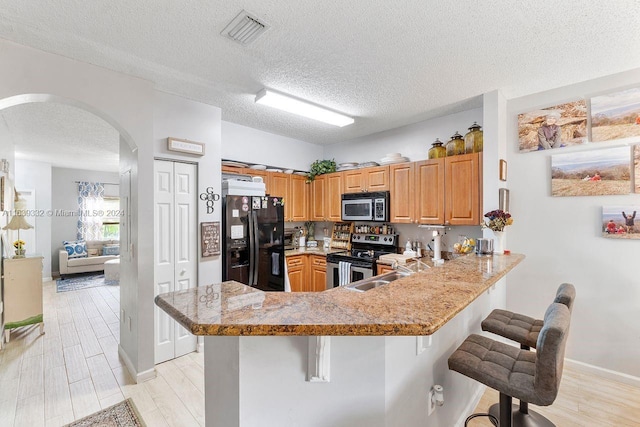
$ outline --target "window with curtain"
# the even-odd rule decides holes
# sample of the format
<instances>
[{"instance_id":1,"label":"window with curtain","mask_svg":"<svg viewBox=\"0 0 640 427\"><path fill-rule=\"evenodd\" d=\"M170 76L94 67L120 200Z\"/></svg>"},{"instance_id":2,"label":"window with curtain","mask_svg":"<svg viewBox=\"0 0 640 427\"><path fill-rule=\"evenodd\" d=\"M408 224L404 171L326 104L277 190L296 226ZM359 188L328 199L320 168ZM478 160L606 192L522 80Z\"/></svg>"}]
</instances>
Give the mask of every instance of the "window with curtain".
<instances>
[{"instance_id":1,"label":"window with curtain","mask_svg":"<svg viewBox=\"0 0 640 427\"><path fill-rule=\"evenodd\" d=\"M120 199L117 197L111 197L105 196L103 206L104 215L102 218L102 240L119 240L120 210Z\"/></svg>"},{"instance_id":2,"label":"window with curtain","mask_svg":"<svg viewBox=\"0 0 640 427\"><path fill-rule=\"evenodd\" d=\"M78 211L77 236L77 240L102 240L103 232L104 200L104 184L97 182L78 182L78 202L79 206Z\"/></svg>"}]
</instances>

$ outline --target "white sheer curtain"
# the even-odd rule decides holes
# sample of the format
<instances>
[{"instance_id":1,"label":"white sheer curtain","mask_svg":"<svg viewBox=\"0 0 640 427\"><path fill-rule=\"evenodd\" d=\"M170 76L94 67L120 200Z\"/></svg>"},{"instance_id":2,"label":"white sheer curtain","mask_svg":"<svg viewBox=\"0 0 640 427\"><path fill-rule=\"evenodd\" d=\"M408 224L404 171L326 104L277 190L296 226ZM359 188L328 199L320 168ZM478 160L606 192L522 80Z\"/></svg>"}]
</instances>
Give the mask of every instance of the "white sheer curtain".
<instances>
[{"instance_id":1,"label":"white sheer curtain","mask_svg":"<svg viewBox=\"0 0 640 427\"><path fill-rule=\"evenodd\" d=\"M102 236L102 226L104 191L104 184L97 182L78 182L78 212L77 235L77 240L101 240Z\"/></svg>"}]
</instances>

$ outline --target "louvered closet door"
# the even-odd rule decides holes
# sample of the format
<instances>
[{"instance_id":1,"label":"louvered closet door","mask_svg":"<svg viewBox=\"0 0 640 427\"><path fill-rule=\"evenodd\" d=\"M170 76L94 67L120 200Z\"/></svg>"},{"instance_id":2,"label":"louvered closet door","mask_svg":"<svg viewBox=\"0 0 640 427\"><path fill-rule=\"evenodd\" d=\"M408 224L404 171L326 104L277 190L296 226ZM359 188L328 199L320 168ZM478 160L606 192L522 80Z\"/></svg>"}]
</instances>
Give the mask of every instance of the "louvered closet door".
<instances>
[{"instance_id":1,"label":"louvered closet door","mask_svg":"<svg viewBox=\"0 0 640 427\"><path fill-rule=\"evenodd\" d=\"M197 232L196 169L195 165L155 160L154 179L155 208L154 213L154 261L155 295L195 287L197 282L197 263L196 246ZM196 347L196 337L190 334L162 310L155 306L155 363L160 363L193 351Z\"/></svg>"}]
</instances>

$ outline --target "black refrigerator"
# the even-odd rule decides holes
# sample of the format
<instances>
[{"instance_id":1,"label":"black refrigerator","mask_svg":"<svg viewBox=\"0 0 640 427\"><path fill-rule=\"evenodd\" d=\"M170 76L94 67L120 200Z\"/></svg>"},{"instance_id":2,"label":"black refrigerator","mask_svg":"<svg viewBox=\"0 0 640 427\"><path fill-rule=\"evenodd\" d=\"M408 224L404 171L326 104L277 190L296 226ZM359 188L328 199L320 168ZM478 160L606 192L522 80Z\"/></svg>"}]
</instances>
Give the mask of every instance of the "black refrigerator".
<instances>
[{"instance_id":1,"label":"black refrigerator","mask_svg":"<svg viewBox=\"0 0 640 427\"><path fill-rule=\"evenodd\" d=\"M223 280L234 280L265 291L284 291L284 208L282 198L269 196L246 196L228 195L223 198L223 239L224 243L223 262Z\"/></svg>"}]
</instances>

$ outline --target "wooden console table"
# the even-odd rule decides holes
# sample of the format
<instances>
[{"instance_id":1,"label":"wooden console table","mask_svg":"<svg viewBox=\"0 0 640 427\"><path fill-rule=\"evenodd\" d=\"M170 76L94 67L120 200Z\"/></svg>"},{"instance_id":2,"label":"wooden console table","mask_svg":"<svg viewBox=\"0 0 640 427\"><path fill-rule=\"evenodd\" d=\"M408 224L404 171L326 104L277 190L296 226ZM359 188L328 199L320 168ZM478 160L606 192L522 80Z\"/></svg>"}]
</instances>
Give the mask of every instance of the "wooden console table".
<instances>
[{"instance_id":1,"label":"wooden console table","mask_svg":"<svg viewBox=\"0 0 640 427\"><path fill-rule=\"evenodd\" d=\"M5 339L9 342L11 329L33 324L40 324L40 334L44 333L43 310L43 294L42 279L43 257L38 255L21 258L6 258L3 263L4 281L4 305L5 315L4 319Z\"/></svg>"}]
</instances>

